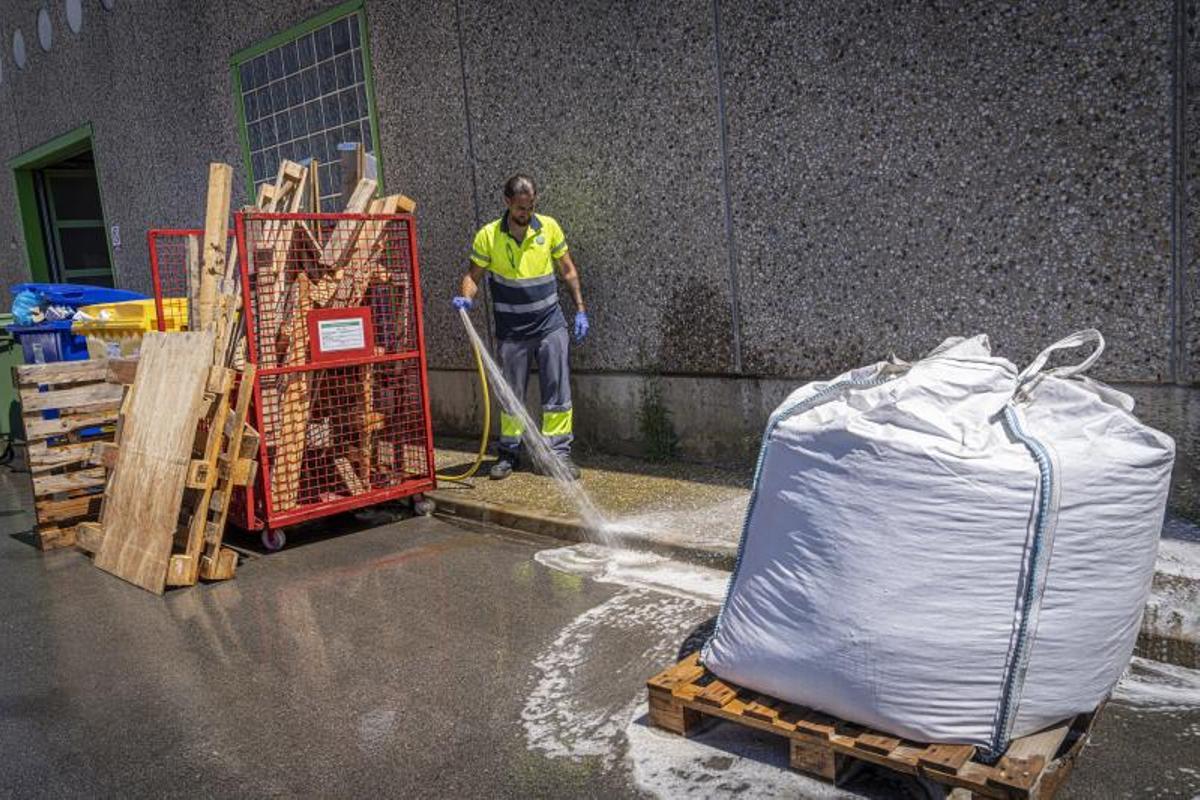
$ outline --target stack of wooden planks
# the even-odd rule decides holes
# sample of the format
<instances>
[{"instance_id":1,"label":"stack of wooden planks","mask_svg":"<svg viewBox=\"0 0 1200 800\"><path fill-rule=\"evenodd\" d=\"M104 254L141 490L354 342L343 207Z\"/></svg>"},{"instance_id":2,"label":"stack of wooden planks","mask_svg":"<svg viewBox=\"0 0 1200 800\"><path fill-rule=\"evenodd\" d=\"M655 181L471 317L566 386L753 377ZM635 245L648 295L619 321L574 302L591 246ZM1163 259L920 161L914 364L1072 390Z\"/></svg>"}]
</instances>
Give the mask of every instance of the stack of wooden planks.
<instances>
[{"instance_id":1,"label":"stack of wooden planks","mask_svg":"<svg viewBox=\"0 0 1200 800\"><path fill-rule=\"evenodd\" d=\"M36 522L34 532L39 547L45 550L75 545L78 524L98 519L105 483L105 471L91 461L94 443L112 442L122 398L122 389L107 382L108 360L90 360L17 366L13 368L13 382L17 389L27 441L28 463L34 497Z\"/></svg>"},{"instance_id":2,"label":"stack of wooden planks","mask_svg":"<svg viewBox=\"0 0 1200 800\"><path fill-rule=\"evenodd\" d=\"M302 474L309 452L339 443L325 461L349 494L361 494L372 486L373 436L383 425L383 414L376 410L374 364L353 365L336 387L322 385L331 371L310 367L309 311L363 306L370 286L393 279L383 252L386 223L359 219L262 218L245 239L253 303L243 304L238 248L229 235L232 168L222 163L210 166L203 241L188 240L189 331L144 334L138 358L24 366L14 370L29 436L39 543L45 548L74 544L93 555L96 566L150 591L234 577L238 554L222 544L233 491L254 481L260 452L269 448L271 496L279 509L299 504ZM261 186L251 211L294 214L318 209L315 166L283 161L275 182ZM411 212L416 204L402 194L375 199L376 181L359 176L345 211L357 214ZM258 368L288 368L259 387L266 449L248 419ZM257 360L247 359L245 305L255 312ZM349 384L350 401L330 404L335 392L342 400Z\"/></svg>"},{"instance_id":3,"label":"stack of wooden planks","mask_svg":"<svg viewBox=\"0 0 1200 800\"><path fill-rule=\"evenodd\" d=\"M238 554L222 544L233 488L251 483L257 467L258 434L246 423L254 384L254 365L232 368L242 350L244 335L236 246L227 244L233 169L226 164L213 164L210 168L203 249L189 260L194 262L188 298L193 330L181 333L145 334L138 359L110 365L109 379L125 387L113 441L97 448L93 458L110 470L98 521L81 526L77 544L95 553L96 566L152 592L162 593L167 586L194 585L200 578L218 580L234 577Z\"/></svg>"}]
</instances>

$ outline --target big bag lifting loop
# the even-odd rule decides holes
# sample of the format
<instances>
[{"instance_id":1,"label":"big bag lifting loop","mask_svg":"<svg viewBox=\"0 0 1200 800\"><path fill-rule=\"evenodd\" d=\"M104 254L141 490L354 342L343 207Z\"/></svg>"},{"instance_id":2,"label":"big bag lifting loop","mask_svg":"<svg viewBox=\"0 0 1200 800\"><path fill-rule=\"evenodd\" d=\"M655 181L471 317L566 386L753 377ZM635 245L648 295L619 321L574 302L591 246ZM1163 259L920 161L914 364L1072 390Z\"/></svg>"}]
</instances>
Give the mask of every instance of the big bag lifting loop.
<instances>
[{"instance_id":1,"label":"big bag lifting loop","mask_svg":"<svg viewBox=\"0 0 1200 800\"><path fill-rule=\"evenodd\" d=\"M1101 333L1096 329L1085 329L1074 333L1045 348L1017 377L1014 392L1014 398L1023 399L1026 395L1026 384L1033 382L1038 378L1052 353L1058 350L1071 349L1095 342L1096 348L1085 360L1078 364L1055 368L1049 372L1058 377L1066 378L1085 372L1098 360L1105 348L1105 342Z\"/></svg>"}]
</instances>

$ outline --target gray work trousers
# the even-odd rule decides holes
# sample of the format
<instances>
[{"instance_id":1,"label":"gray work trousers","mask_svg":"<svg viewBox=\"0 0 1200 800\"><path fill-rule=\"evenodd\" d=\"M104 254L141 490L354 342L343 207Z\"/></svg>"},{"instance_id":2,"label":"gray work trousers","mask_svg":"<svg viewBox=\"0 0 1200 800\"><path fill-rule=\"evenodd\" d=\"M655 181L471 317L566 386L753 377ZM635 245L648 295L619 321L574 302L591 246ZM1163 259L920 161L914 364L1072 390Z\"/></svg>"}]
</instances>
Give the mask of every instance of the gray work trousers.
<instances>
[{"instance_id":1,"label":"gray work trousers","mask_svg":"<svg viewBox=\"0 0 1200 800\"><path fill-rule=\"evenodd\" d=\"M537 359L542 412L541 429L557 455L564 457L569 455L573 438L572 427L573 419L568 360L569 339L567 331L563 326L540 338L524 340L499 340L498 345L498 356L503 376L519 398L524 399L532 360ZM522 423L519 419L501 411L500 455L518 464L521 450Z\"/></svg>"}]
</instances>

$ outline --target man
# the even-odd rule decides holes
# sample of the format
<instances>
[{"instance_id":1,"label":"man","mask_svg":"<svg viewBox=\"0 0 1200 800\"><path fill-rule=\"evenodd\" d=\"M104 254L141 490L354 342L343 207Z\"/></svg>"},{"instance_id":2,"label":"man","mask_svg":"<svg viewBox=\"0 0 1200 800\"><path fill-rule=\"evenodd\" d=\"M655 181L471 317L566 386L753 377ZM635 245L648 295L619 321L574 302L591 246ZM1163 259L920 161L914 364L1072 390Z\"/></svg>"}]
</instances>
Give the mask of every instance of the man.
<instances>
[{"instance_id":1,"label":"man","mask_svg":"<svg viewBox=\"0 0 1200 800\"><path fill-rule=\"evenodd\" d=\"M567 324L559 305L554 265L569 288L575 305L574 332L577 343L586 337L589 327L578 274L559 223L549 216L534 213L537 196L535 183L531 177L518 174L506 181L503 191L507 208L503 216L482 227L475 235L468 270L461 282L461 294L453 298L454 308L471 310L484 272L489 272L500 366L505 379L520 398L524 397L532 359L537 358L542 408L541 430L573 479L579 479L579 470L570 459L573 419L569 377ZM502 412L498 460L490 470L491 479L507 478L520 465L522 426L518 418Z\"/></svg>"}]
</instances>

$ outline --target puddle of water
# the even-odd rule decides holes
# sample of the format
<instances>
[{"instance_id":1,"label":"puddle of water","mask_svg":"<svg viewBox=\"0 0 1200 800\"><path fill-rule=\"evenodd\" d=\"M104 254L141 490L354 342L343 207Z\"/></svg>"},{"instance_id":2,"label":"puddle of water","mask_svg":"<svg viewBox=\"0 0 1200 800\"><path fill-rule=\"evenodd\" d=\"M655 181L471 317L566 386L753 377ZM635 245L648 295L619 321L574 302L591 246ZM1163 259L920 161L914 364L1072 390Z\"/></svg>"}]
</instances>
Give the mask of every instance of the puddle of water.
<instances>
[{"instance_id":1,"label":"puddle of water","mask_svg":"<svg viewBox=\"0 0 1200 800\"><path fill-rule=\"evenodd\" d=\"M1113 700L1129 706L1152 711L1175 711L1200 709L1200 671L1134 656L1126 672L1113 691Z\"/></svg>"},{"instance_id":2,"label":"puddle of water","mask_svg":"<svg viewBox=\"0 0 1200 800\"><path fill-rule=\"evenodd\" d=\"M658 554L636 551L614 549L591 543L585 543L536 552L535 559L544 566L564 572L585 576L598 582L616 584L632 588L646 589L717 605L723 601L730 576L729 572L679 562Z\"/></svg>"}]
</instances>

